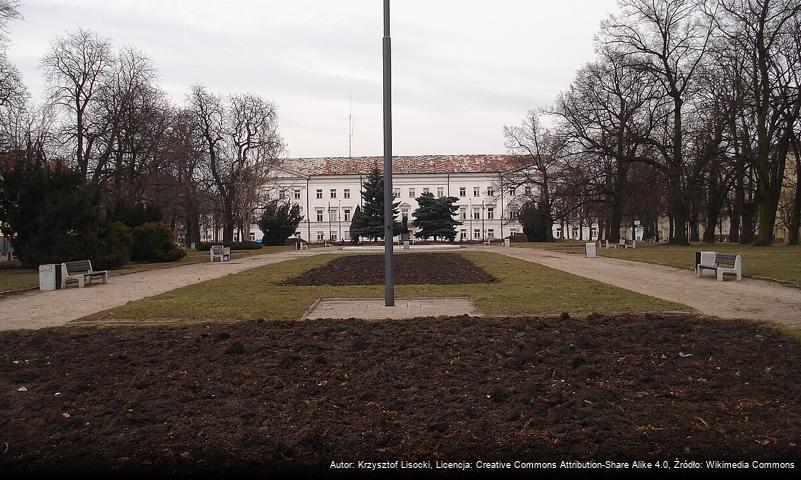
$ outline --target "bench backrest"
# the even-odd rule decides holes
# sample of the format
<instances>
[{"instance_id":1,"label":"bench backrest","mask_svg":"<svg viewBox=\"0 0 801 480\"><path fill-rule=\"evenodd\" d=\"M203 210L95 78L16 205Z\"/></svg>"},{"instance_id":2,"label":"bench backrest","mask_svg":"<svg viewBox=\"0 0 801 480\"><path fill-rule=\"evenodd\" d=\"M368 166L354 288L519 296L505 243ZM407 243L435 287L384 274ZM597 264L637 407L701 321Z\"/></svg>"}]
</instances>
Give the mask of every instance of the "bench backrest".
<instances>
[{"instance_id":1,"label":"bench backrest","mask_svg":"<svg viewBox=\"0 0 801 480\"><path fill-rule=\"evenodd\" d=\"M211 247L211 250L214 255L220 255L224 254L224 248L225 247L216 245Z\"/></svg>"},{"instance_id":2,"label":"bench backrest","mask_svg":"<svg viewBox=\"0 0 801 480\"><path fill-rule=\"evenodd\" d=\"M626 241L625 239L622 239L619 241L619 245L624 246L626 245Z\"/></svg>"},{"instance_id":3,"label":"bench backrest","mask_svg":"<svg viewBox=\"0 0 801 480\"><path fill-rule=\"evenodd\" d=\"M91 260L82 260L84 261L66 262L65 263L68 275L72 275L92 272Z\"/></svg>"},{"instance_id":4,"label":"bench backrest","mask_svg":"<svg viewBox=\"0 0 801 480\"><path fill-rule=\"evenodd\" d=\"M716 254L715 258L717 265L726 265L735 266L737 259L738 255L726 254Z\"/></svg>"}]
</instances>

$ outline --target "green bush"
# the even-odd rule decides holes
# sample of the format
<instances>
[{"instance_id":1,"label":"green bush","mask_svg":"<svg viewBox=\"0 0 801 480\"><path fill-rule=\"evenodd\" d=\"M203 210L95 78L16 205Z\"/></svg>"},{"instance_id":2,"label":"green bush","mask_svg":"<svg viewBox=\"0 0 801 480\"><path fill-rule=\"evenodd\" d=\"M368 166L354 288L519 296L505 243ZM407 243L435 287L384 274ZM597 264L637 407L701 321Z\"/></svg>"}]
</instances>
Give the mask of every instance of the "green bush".
<instances>
[{"instance_id":1,"label":"green bush","mask_svg":"<svg viewBox=\"0 0 801 480\"><path fill-rule=\"evenodd\" d=\"M248 241L246 242L222 242L200 243L195 246L198 251L209 251L213 245L221 245L229 248L233 251L246 250L254 250L262 248L262 244L255 242Z\"/></svg>"},{"instance_id":2,"label":"green bush","mask_svg":"<svg viewBox=\"0 0 801 480\"><path fill-rule=\"evenodd\" d=\"M264 234L262 241L263 245L274 246L284 245L289 237L295 232L303 217L300 213L299 206L274 201L267 204L264 209L262 216L258 223L260 228Z\"/></svg>"},{"instance_id":3,"label":"green bush","mask_svg":"<svg viewBox=\"0 0 801 480\"><path fill-rule=\"evenodd\" d=\"M168 225L158 222L150 222L137 227L133 232L133 245L131 258L135 261L151 263L162 262L173 262L179 260L185 256L186 252L174 244L172 238L172 233Z\"/></svg>"},{"instance_id":4,"label":"green bush","mask_svg":"<svg viewBox=\"0 0 801 480\"><path fill-rule=\"evenodd\" d=\"M13 246L21 262L27 267L34 268L42 264L56 264L64 262L89 259L97 269L119 268L129 261L131 244L130 231L122 225L103 220L99 210L100 198L98 189L90 185L84 185L81 175L58 163L45 168L32 162L19 159L11 166L0 168L0 227L6 236L13 239Z\"/></svg>"},{"instance_id":5,"label":"green bush","mask_svg":"<svg viewBox=\"0 0 801 480\"><path fill-rule=\"evenodd\" d=\"M101 270L106 269L119 269L130 261L133 239L131 230L124 223L118 222L114 222L116 223L105 225L98 236L100 248L91 260L93 268Z\"/></svg>"},{"instance_id":6,"label":"green bush","mask_svg":"<svg viewBox=\"0 0 801 480\"><path fill-rule=\"evenodd\" d=\"M529 241L527 236L525 234L521 233L517 233L513 235L508 236L512 243L525 243Z\"/></svg>"}]
</instances>

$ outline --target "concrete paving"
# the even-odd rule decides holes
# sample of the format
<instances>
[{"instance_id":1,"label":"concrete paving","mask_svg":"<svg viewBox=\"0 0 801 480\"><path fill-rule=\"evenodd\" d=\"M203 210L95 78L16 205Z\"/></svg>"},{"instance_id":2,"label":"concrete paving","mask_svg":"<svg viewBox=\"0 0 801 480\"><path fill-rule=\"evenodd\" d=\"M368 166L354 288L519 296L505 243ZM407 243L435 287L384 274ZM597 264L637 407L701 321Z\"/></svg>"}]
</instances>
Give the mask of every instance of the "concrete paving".
<instances>
[{"instance_id":1,"label":"concrete paving","mask_svg":"<svg viewBox=\"0 0 801 480\"><path fill-rule=\"evenodd\" d=\"M326 253L337 253L323 248L302 252L290 251L258 255L225 262L209 262L193 264L110 277L107 284L94 284L85 288L71 288L46 292L34 291L23 294L0 298L0 331L19 329L35 329L65 325L69 322L101 311L117 307L133 301L156 295L189 285L284 261Z\"/></svg>"},{"instance_id":2,"label":"concrete paving","mask_svg":"<svg viewBox=\"0 0 801 480\"><path fill-rule=\"evenodd\" d=\"M476 309L471 299L459 297L396 299L395 307L384 307L384 299L356 299L336 298L320 299L303 318L304 320L311 319L346 319L355 318L367 320L398 319L410 319L418 317L456 316L467 315L477 315Z\"/></svg>"},{"instance_id":3,"label":"concrete paving","mask_svg":"<svg viewBox=\"0 0 801 480\"><path fill-rule=\"evenodd\" d=\"M639 293L688 306L704 314L723 318L773 321L793 327L801 327L801 289L782 285L778 283L746 278L740 283L727 276L726 282L718 282L711 276L699 278L690 270L606 257L586 258L582 255L567 254L543 249L529 248L474 247L470 250L488 251L535 263Z\"/></svg>"}]
</instances>

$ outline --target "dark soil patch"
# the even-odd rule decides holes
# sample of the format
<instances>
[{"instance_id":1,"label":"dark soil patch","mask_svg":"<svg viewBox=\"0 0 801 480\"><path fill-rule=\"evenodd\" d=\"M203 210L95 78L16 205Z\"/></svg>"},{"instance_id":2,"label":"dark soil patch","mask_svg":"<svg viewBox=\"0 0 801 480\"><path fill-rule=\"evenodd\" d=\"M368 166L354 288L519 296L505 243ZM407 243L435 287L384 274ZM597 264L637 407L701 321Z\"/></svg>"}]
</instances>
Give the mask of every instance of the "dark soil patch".
<instances>
[{"instance_id":1,"label":"dark soil patch","mask_svg":"<svg viewBox=\"0 0 801 480\"><path fill-rule=\"evenodd\" d=\"M487 272L482 268L461 255L450 253L415 253L395 255L395 283L399 285L416 285L425 284L448 285L490 283L496 282L497 278ZM378 285L384 283L384 255L355 255L338 258L326 264L303 273L286 281L284 285L312 286L329 285L339 286L358 285Z\"/></svg>"},{"instance_id":2,"label":"dark soil patch","mask_svg":"<svg viewBox=\"0 0 801 480\"><path fill-rule=\"evenodd\" d=\"M595 317L591 320L546 318L418 320L374 322L351 321L251 322L221 325L141 329L54 329L0 334L0 473L53 472L59 474L115 471L128 475L153 473L259 473L292 470L310 473L327 470L330 461L381 460L632 460L696 459L798 461L801 457L801 345L778 332L746 323L716 321L691 317Z\"/></svg>"}]
</instances>

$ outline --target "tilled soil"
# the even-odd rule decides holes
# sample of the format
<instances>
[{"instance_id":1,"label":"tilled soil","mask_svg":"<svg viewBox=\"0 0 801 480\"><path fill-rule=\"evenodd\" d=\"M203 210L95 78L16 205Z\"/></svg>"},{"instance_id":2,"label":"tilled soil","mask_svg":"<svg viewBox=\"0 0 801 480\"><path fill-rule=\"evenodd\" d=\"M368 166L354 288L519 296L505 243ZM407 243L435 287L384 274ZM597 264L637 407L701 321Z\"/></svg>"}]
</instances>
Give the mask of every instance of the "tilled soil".
<instances>
[{"instance_id":1,"label":"tilled soil","mask_svg":"<svg viewBox=\"0 0 801 480\"><path fill-rule=\"evenodd\" d=\"M415 285L426 284L449 285L491 283L498 281L495 277L462 255L450 253L415 253L395 255L395 284L404 285ZM284 282L284 285L314 286L325 285L345 286L352 285L373 285L384 284L384 255L356 255L338 258L322 266L305 272Z\"/></svg>"},{"instance_id":2,"label":"tilled soil","mask_svg":"<svg viewBox=\"0 0 801 480\"><path fill-rule=\"evenodd\" d=\"M90 329L74 328L8 332L0 335L0 473L46 472L191 473L325 471L331 461L380 460L668 460L678 459L795 460L801 459L801 344L773 330L747 323L674 316L568 318L453 319L368 322L362 321L250 322L184 327Z\"/></svg>"}]
</instances>

